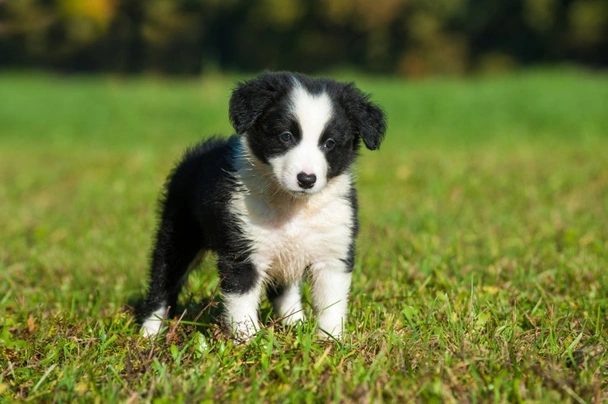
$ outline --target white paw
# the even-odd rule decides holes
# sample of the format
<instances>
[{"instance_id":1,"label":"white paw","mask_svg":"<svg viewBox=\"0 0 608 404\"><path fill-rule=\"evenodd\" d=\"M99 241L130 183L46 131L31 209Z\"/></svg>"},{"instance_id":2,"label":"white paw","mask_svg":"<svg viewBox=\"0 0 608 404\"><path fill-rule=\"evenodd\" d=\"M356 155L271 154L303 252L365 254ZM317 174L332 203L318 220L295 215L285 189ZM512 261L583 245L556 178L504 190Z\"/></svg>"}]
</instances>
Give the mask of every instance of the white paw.
<instances>
[{"instance_id":1,"label":"white paw","mask_svg":"<svg viewBox=\"0 0 608 404\"><path fill-rule=\"evenodd\" d=\"M318 333L319 335L329 339L340 339L344 334L344 330L346 317L332 312L326 313L321 313L319 320L319 328Z\"/></svg>"},{"instance_id":2,"label":"white paw","mask_svg":"<svg viewBox=\"0 0 608 404\"><path fill-rule=\"evenodd\" d=\"M225 312L224 317L226 322L229 326L236 341L247 341L256 334L259 328L257 311L261 287L257 287L246 294L226 294L223 296L224 300Z\"/></svg>"},{"instance_id":3,"label":"white paw","mask_svg":"<svg viewBox=\"0 0 608 404\"><path fill-rule=\"evenodd\" d=\"M166 308L162 307L151 314L144 322L142 326L141 331L142 335L147 338L153 337L159 334L163 326L164 318L166 316L167 310Z\"/></svg>"},{"instance_id":4,"label":"white paw","mask_svg":"<svg viewBox=\"0 0 608 404\"><path fill-rule=\"evenodd\" d=\"M282 323L286 325L294 325L305 320L305 318L302 310L300 308L300 310L293 312L287 314L282 317Z\"/></svg>"},{"instance_id":5,"label":"white paw","mask_svg":"<svg viewBox=\"0 0 608 404\"><path fill-rule=\"evenodd\" d=\"M276 297L273 301L274 310L280 318L282 323L288 325L293 325L304 320L304 315L301 302L300 287L300 283L296 283L287 287L280 296Z\"/></svg>"},{"instance_id":6,"label":"white paw","mask_svg":"<svg viewBox=\"0 0 608 404\"><path fill-rule=\"evenodd\" d=\"M240 321L235 322L234 320L231 324L231 329L235 342L240 343L245 343L251 340L252 337L259 331L259 326L256 319L255 323L251 318L246 320Z\"/></svg>"}]
</instances>

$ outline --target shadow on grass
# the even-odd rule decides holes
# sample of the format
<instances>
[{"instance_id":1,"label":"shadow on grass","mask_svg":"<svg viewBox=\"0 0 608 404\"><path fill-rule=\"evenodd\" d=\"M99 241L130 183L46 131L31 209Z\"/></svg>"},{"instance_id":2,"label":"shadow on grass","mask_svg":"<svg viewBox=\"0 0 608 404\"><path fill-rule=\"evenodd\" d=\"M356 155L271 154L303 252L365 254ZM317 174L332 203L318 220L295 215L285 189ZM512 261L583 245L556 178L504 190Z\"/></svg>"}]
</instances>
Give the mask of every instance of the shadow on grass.
<instances>
[{"instance_id":1,"label":"shadow on grass","mask_svg":"<svg viewBox=\"0 0 608 404\"><path fill-rule=\"evenodd\" d=\"M223 328L221 313L222 313L221 302L218 296L214 295L200 300L190 297L183 303L179 303L175 309L171 310L171 314L164 320L165 324L172 333L177 327L186 326L187 332L198 331L207 337L212 337L217 334L218 328ZM126 311L136 318L134 324L139 330L144 321L143 310L144 296L140 295L136 295L129 298L124 307Z\"/></svg>"},{"instance_id":2,"label":"shadow on grass","mask_svg":"<svg viewBox=\"0 0 608 404\"><path fill-rule=\"evenodd\" d=\"M180 328L186 334L191 334L196 331L200 332L205 337L216 339L224 335L224 337L228 337L227 327L223 320L223 306L221 300L221 294L217 291L210 296L201 299L191 295L186 298L184 303L178 303L177 307L171 313L164 321L166 329L165 332L173 333ZM129 298L123 309L135 318L134 324L138 332L144 321L143 314L143 308L144 296L140 295L136 295ZM268 326L280 326L281 318L276 318L270 302L266 302L261 304L259 311L262 329Z\"/></svg>"}]
</instances>

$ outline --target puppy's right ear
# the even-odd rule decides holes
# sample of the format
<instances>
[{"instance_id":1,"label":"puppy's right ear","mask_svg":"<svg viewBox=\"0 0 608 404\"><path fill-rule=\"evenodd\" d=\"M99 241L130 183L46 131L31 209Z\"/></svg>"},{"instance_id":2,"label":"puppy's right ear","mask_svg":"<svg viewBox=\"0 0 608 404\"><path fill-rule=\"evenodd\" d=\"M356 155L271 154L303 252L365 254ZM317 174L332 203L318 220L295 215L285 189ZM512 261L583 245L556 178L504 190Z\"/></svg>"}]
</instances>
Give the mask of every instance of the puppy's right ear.
<instances>
[{"instance_id":1,"label":"puppy's right ear","mask_svg":"<svg viewBox=\"0 0 608 404\"><path fill-rule=\"evenodd\" d=\"M229 118L234 128L238 134L246 132L273 101L285 94L288 90L291 79L287 73L280 72L274 73L268 72L254 79L239 83L232 93L229 104Z\"/></svg>"},{"instance_id":2,"label":"puppy's right ear","mask_svg":"<svg viewBox=\"0 0 608 404\"><path fill-rule=\"evenodd\" d=\"M370 95L362 92L352 83L348 83L342 86L342 92L340 98L349 116L356 134L358 134L366 146L370 150L378 150L384 138L387 127L386 115L382 109L377 105L370 101Z\"/></svg>"}]
</instances>

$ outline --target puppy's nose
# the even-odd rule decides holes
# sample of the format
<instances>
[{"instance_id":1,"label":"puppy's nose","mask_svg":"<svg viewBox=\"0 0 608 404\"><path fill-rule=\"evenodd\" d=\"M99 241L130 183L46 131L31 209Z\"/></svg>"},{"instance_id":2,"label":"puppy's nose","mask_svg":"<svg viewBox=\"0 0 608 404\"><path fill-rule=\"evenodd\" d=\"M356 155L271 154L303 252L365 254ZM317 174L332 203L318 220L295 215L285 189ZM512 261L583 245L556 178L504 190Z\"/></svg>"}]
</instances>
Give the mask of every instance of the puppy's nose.
<instances>
[{"instance_id":1,"label":"puppy's nose","mask_svg":"<svg viewBox=\"0 0 608 404\"><path fill-rule=\"evenodd\" d=\"M302 188L305 189L309 189L313 187L317 179L315 174L307 174L303 172L300 172L297 176L298 185Z\"/></svg>"}]
</instances>

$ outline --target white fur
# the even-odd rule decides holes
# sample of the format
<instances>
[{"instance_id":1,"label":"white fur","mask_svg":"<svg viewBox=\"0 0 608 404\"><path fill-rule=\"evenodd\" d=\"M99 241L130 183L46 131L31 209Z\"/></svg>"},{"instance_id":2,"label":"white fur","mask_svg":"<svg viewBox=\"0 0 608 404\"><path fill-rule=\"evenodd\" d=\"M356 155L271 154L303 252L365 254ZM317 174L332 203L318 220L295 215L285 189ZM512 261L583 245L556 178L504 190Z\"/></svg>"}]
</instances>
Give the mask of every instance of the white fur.
<instances>
[{"instance_id":1,"label":"white fur","mask_svg":"<svg viewBox=\"0 0 608 404\"><path fill-rule=\"evenodd\" d=\"M251 260L263 281L269 282L277 281L283 284L293 285L300 281L307 267L317 268L312 278L320 292L313 294L315 305L320 313L320 323L330 331L339 333L346 312L342 307L334 309L329 308L325 315L323 310L328 306L340 301L346 304L350 280L346 265L338 258L347 258L351 239L353 220L353 211L348 198L352 180L349 171L330 180L322 191L304 198L297 198L282 188L260 162L253 161L245 139L242 141L243 152L239 154L235 163L237 170L237 179L248 192L236 192L231 204L231 210L239 220L245 237L252 241ZM252 305L242 309L251 315L257 308L262 288L257 288L252 292L257 296L241 303ZM287 313L290 307L301 308L300 297L292 290L286 299L289 307L280 307ZM334 285L329 282L346 282L341 285ZM333 273L344 273L341 277Z\"/></svg>"},{"instance_id":2,"label":"white fur","mask_svg":"<svg viewBox=\"0 0 608 404\"><path fill-rule=\"evenodd\" d=\"M168 308L164 303L160 308L153 312L144 322L141 329L144 337L151 337L157 335L160 331L163 325L163 321L166 317Z\"/></svg>"},{"instance_id":3,"label":"white fur","mask_svg":"<svg viewBox=\"0 0 608 404\"><path fill-rule=\"evenodd\" d=\"M223 299L225 310L225 318L232 328L233 334L237 339L243 340L247 340L256 333L259 328L257 309L259 305L261 295L262 285L258 284L253 289L246 293L242 294L224 294Z\"/></svg>"},{"instance_id":4,"label":"white fur","mask_svg":"<svg viewBox=\"0 0 608 404\"><path fill-rule=\"evenodd\" d=\"M342 335L346 321L348 298L352 274L340 266L340 262L333 265L316 265L311 268L313 306L319 317L319 330L321 334L328 334L337 338Z\"/></svg>"},{"instance_id":5,"label":"white fur","mask_svg":"<svg viewBox=\"0 0 608 404\"><path fill-rule=\"evenodd\" d=\"M300 125L301 131L301 140L295 147L283 155L273 158L269 160L275 175L286 189L296 192L316 193L321 191L326 186L328 165L324 154L321 150L319 144L320 138L326 125L332 117L333 111L332 101L326 93L315 95L308 93L301 85L297 84L292 91L290 98L291 112ZM317 178L315 185L311 189L303 190L298 184L297 175L302 172L309 174L315 174Z\"/></svg>"},{"instance_id":6,"label":"white fur","mask_svg":"<svg viewBox=\"0 0 608 404\"><path fill-rule=\"evenodd\" d=\"M273 302L275 311L279 316L283 318L283 322L287 324L294 324L304 319L303 311L301 302L300 287L300 283L298 282L287 287L281 296L277 297Z\"/></svg>"}]
</instances>

